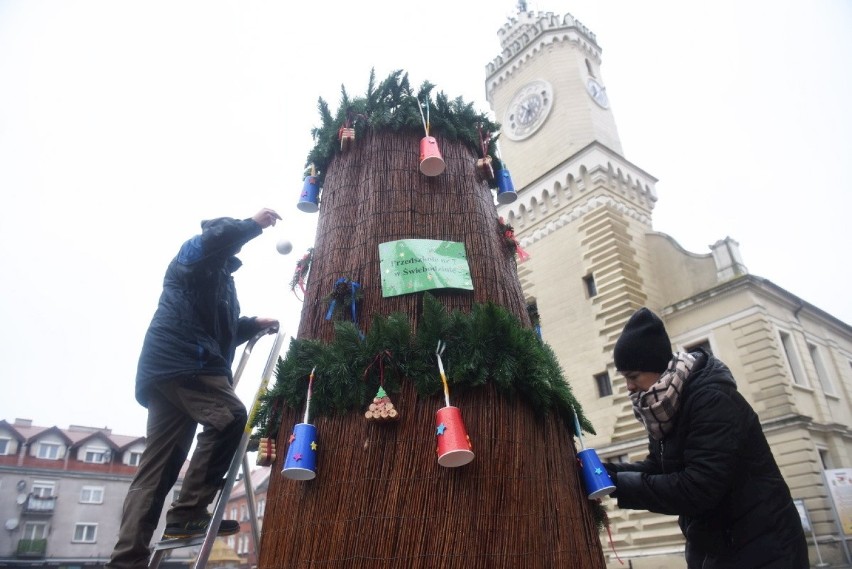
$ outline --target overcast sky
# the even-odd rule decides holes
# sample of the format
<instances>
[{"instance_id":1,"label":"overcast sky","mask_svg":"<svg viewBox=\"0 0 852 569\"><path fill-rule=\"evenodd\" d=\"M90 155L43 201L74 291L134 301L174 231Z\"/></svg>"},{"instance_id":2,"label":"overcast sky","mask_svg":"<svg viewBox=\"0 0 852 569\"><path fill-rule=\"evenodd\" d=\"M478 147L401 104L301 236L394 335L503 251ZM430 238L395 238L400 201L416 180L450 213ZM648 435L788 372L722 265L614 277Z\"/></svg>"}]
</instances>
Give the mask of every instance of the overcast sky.
<instances>
[{"instance_id":1,"label":"overcast sky","mask_svg":"<svg viewBox=\"0 0 852 569\"><path fill-rule=\"evenodd\" d=\"M146 411L133 400L133 384L141 340L155 308L165 268L183 240L197 233L200 219L217 216L249 217L262 207L276 208L285 220L245 247L236 281L245 314L280 317L286 330L296 332L301 305L287 287L297 260L313 242L316 216L295 209L320 95L336 110L342 83L351 95L364 93L371 67L380 79L395 69L407 69L414 85L428 79L452 97L461 96L486 112L484 66L501 51L496 33L516 4L507 0L361 1L78 1L0 0L0 258L3 267L0 282L0 419L30 418L38 425L111 427L117 434L144 435ZM705 254L712 243L729 235L739 242L747 269L851 324L849 245L852 202L852 4L846 0L735 0L693 1L584 0L529 2L530 9L572 14L595 33L603 52L602 72L627 159L659 179L654 228L672 236L688 251ZM250 404L272 341L265 339L256 349L238 392ZM292 255L279 256L274 243L285 236L295 244Z\"/></svg>"}]
</instances>

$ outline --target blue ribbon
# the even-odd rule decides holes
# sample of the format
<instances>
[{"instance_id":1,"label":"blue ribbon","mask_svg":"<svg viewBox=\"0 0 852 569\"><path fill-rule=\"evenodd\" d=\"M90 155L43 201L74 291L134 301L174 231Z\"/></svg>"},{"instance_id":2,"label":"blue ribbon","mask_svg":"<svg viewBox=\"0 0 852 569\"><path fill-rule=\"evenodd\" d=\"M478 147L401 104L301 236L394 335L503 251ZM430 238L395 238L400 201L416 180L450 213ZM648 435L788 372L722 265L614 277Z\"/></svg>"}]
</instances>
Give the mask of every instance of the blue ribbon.
<instances>
[{"instance_id":1,"label":"blue ribbon","mask_svg":"<svg viewBox=\"0 0 852 569\"><path fill-rule=\"evenodd\" d=\"M355 282L351 282L351 305L352 321L357 324L356 303L356 294L357 290L360 286L360 284Z\"/></svg>"}]
</instances>

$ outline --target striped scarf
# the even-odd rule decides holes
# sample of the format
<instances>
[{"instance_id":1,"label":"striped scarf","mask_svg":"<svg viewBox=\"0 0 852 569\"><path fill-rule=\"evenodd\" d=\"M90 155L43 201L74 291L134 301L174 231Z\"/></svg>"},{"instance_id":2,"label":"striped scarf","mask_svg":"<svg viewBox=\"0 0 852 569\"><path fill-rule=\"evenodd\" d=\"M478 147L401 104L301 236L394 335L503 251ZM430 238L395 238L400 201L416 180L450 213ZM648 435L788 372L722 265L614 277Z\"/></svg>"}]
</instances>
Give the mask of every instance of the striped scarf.
<instances>
[{"instance_id":1,"label":"striped scarf","mask_svg":"<svg viewBox=\"0 0 852 569\"><path fill-rule=\"evenodd\" d=\"M666 370L657 382L646 391L637 391L630 395L633 405L634 415L645 427L651 437L657 440L661 440L673 429L673 420L678 410L680 397L683 385L689 376L695 363L695 357L688 353L677 353L670 362Z\"/></svg>"}]
</instances>

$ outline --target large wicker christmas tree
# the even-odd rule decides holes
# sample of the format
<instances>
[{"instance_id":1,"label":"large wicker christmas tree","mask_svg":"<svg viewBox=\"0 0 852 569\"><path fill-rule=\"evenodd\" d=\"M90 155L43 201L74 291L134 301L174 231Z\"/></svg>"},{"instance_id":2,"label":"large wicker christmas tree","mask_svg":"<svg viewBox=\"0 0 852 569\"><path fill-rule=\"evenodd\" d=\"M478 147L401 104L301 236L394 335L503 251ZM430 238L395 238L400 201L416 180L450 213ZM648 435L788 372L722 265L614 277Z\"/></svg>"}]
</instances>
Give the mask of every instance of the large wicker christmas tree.
<instances>
[{"instance_id":1,"label":"large wicker christmas tree","mask_svg":"<svg viewBox=\"0 0 852 569\"><path fill-rule=\"evenodd\" d=\"M497 126L459 99L451 100L427 83L414 91L403 73L395 72L378 85L371 76L366 96L350 99L344 89L336 117L320 99L321 126L314 130L316 145L307 159L313 174L308 181L322 187L317 234L313 252L301 261L292 286L305 290L300 332L277 367L276 381L255 421L260 436L274 439L278 449L267 497L259 567L384 568L603 568L604 562L598 535L603 515L600 505L585 498L573 440L574 409L582 426L590 430L553 355L532 329L516 271L516 242L496 213L490 173L481 160L490 158L495 169L501 166L493 148ZM416 258L422 272L405 281L407 265L394 256L415 241L435 242L464 251L451 261L468 265L470 288L442 286L443 268ZM450 432L436 415L451 399L462 420L469 442L462 451L464 466L440 466L437 452ZM313 480L294 480L281 473L303 457L289 451L300 422L315 426ZM434 138L446 168L432 177L421 173L420 143L427 134ZM403 290L393 289L391 276Z\"/></svg>"}]
</instances>

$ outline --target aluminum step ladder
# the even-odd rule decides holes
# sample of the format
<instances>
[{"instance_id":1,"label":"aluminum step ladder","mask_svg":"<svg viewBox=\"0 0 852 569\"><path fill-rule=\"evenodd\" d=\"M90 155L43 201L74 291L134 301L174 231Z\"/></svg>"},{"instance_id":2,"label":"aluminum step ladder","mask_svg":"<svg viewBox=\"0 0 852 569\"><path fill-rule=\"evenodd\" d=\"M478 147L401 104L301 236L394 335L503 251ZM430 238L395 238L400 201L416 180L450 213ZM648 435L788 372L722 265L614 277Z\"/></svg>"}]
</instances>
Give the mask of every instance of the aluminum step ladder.
<instances>
[{"instance_id":1,"label":"aluminum step ladder","mask_svg":"<svg viewBox=\"0 0 852 569\"><path fill-rule=\"evenodd\" d=\"M202 545L194 564L194 569L204 569L207 563L230 497L238 472L242 468L248 507L248 514L251 522L254 551L259 554L260 535L257 521L255 497L251 481L247 450L251 432L251 427L259 407L261 398L265 393L278 359L286 334L272 327L263 330L248 341L234 374L234 388L236 388L254 346L261 337L270 334L277 334L262 375L261 381L248 415L245 429L230 465L223 487L219 494L214 511L206 535L188 538L162 540L154 545L148 569L158 569L167 551Z\"/></svg>"}]
</instances>

